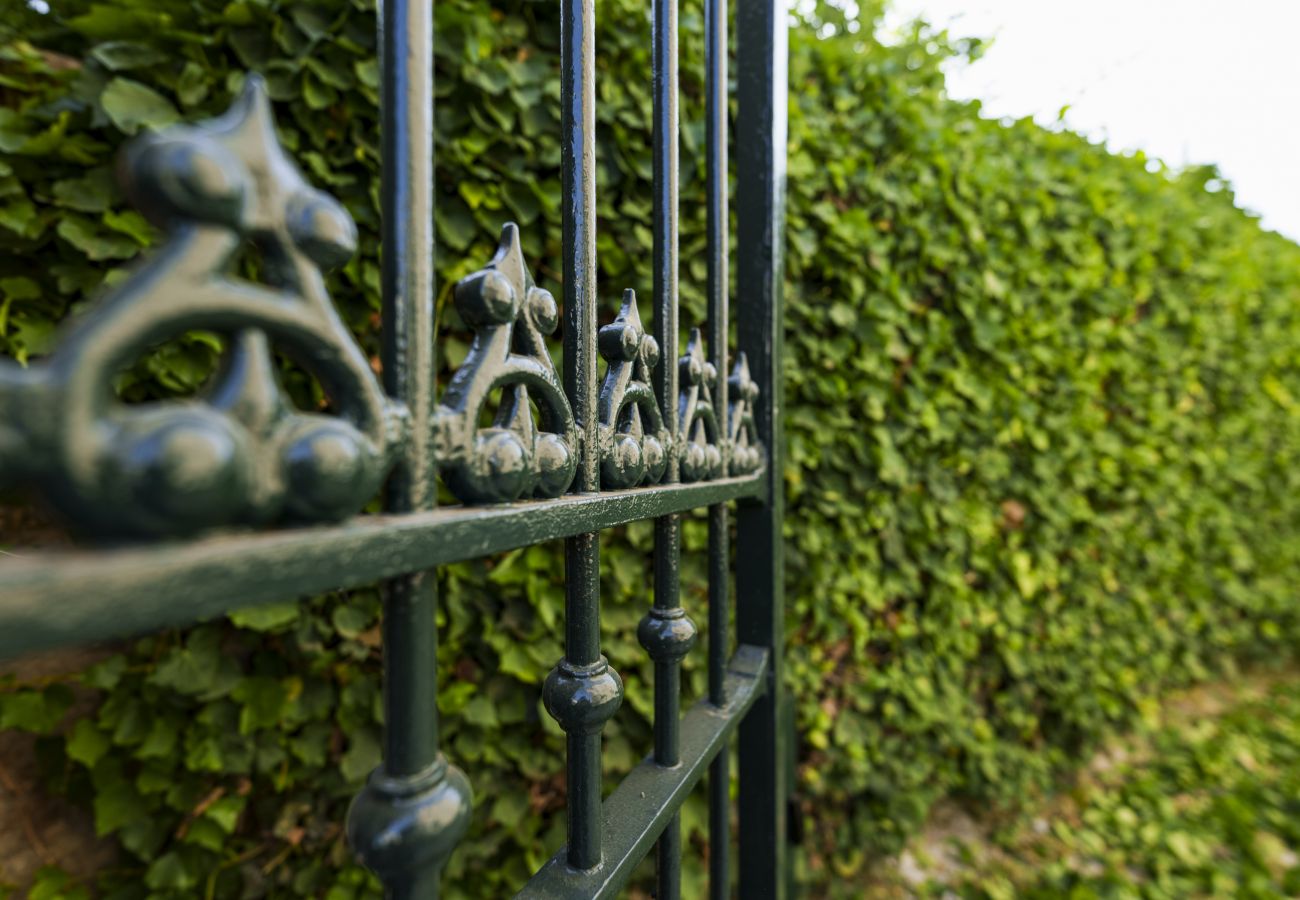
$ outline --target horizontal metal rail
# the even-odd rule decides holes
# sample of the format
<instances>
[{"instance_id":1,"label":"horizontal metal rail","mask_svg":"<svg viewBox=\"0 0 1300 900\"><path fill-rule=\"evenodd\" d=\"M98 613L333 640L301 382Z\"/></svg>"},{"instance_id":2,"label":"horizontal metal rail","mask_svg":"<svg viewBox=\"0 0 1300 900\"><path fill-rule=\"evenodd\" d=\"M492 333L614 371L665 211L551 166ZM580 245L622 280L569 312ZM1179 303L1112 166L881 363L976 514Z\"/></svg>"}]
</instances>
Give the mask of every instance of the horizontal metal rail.
<instances>
[{"instance_id":1,"label":"horizontal metal rail","mask_svg":"<svg viewBox=\"0 0 1300 900\"><path fill-rule=\"evenodd\" d=\"M161 543L138 548L95 551L10 551L0 567L0 660L57 646L125 636L166 627L186 625L236 609L357 586L450 563L737 499L759 497L765 483L760 473L705 482L572 495L550 500L479 507L451 507L397 516L365 516L340 525L213 537L189 543Z\"/></svg>"},{"instance_id":2,"label":"horizontal metal rail","mask_svg":"<svg viewBox=\"0 0 1300 900\"><path fill-rule=\"evenodd\" d=\"M733 656L725 676L726 703L718 707L706 700L698 703L680 720L680 761L670 768L656 764L652 755L631 771L603 804L603 860L592 869L576 870L567 863L567 848L563 848L516 894L516 900L549 900L553 898L599 900L616 896L676 813L757 698L766 690L769 665L769 649L741 644Z\"/></svg>"}]
</instances>

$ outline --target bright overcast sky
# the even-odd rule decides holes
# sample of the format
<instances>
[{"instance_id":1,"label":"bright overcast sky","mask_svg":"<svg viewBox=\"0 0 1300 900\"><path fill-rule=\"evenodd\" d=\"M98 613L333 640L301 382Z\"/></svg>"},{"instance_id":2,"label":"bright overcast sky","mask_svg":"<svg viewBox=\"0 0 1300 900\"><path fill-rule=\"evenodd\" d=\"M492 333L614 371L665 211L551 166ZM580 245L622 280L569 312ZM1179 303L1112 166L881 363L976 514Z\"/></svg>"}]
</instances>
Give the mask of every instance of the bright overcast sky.
<instances>
[{"instance_id":1,"label":"bright overcast sky","mask_svg":"<svg viewBox=\"0 0 1300 900\"><path fill-rule=\"evenodd\" d=\"M1214 162L1233 185L1239 205L1262 215L1263 225L1300 240L1300 0L895 0L888 24L920 16L958 36L992 36L995 43L981 61L949 72L948 87L954 97L982 99L988 116L1033 116L1045 125L1055 121L1062 106L1070 105L1065 124L1118 150L1140 149L1175 166Z\"/></svg>"}]
</instances>

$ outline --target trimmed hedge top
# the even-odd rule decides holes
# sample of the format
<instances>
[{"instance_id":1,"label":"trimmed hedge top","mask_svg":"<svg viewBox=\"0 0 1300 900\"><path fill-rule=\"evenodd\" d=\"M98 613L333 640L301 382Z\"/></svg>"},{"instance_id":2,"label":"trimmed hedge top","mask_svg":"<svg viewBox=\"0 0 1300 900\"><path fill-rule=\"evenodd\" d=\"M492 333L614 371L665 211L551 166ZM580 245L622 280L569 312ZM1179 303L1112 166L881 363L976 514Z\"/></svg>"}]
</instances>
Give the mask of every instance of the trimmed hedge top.
<instances>
[{"instance_id":1,"label":"trimmed hedge top","mask_svg":"<svg viewBox=\"0 0 1300 900\"><path fill-rule=\"evenodd\" d=\"M1116 156L1066 131L989 120L943 95L942 63L980 48L919 27L890 43L873 35L874 9L858 21L820 5L792 32L787 345L789 681L796 694L802 750L798 791L806 814L802 877L826 886L905 838L942 794L1010 802L1149 709L1161 691L1249 659L1289 657L1300 631L1291 596L1300 576L1297 453L1300 449L1300 247L1257 227L1212 170L1171 171L1140 156ZM44 755L54 782L92 801L98 828L122 844L121 866L103 876L111 897L374 896L376 884L350 862L339 828L345 803L379 756L378 596L355 591L140 640L74 680L101 698L92 712L60 726L73 695L67 684L0 684L0 726L49 733ZM362 0L60 0L47 15L8 0L0 42L0 351L22 361L49 348L53 327L154 239L143 219L124 207L110 175L116 150L133 132L222 110L249 69L268 77L284 142L312 181L342 199L359 224L362 250L330 282L344 318L368 349L377 346L377 85L373 5ZM539 547L444 570L439 651L446 750L478 788L474 826L447 869L447 897L499 897L517 887L563 840L562 736L539 707L540 681L561 653L562 568L556 547ZM444 367L458 366L468 348L447 287L487 259L502 220L517 220L540 282L556 289L560 243L557 3L438 0L438 279ZM598 36L599 281L612 319L622 287L647 287L652 214L648 13L641 1L600 0ZM649 526L613 532L603 543L604 649L627 682L627 701L605 734L611 781L650 748L651 670L634 637L647 598ZM682 324L702 322L705 277L701 4L682 9ZM122 374L118 389L133 401L195 391L213 367L221 341L196 333L162 347ZM686 523L684 602L704 615L703 522ZM687 803L687 897L702 893L703 797ZM286 368L287 385L303 406L321 402L315 384ZM703 693L703 660L694 660L687 692Z\"/></svg>"}]
</instances>

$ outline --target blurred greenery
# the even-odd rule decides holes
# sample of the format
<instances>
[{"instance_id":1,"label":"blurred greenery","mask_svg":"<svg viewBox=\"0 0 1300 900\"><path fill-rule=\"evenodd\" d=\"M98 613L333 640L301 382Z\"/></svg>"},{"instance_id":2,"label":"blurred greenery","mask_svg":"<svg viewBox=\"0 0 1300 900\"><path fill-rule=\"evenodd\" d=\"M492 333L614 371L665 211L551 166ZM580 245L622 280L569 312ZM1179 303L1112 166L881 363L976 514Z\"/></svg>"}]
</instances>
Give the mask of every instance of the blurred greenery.
<instances>
[{"instance_id":1,"label":"blurred greenery","mask_svg":"<svg viewBox=\"0 0 1300 900\"><path fill-rule=\"evenodd\" d=\"M920 886L919 896L937 896L952 890L968 898L1145 898L1207 897L1288 898L1300 891L1300 863L1294 850L1300 842L1300 695L1293 673L1256 697L1230 697L1228 710L1176 710L1168 722L1150 733L1115 742L1068 794L1031 819L1005 828L989 846L963 845L969 863L951 885L933 882Z\"/></svg>"},{"instance_id":2,"label":"blurred greenery","mask_svg":"<svg viewBox=\"0 0 1300 900\"><path fill-rule=\"evenodd\" d=\"M980 119L978 106L946 98L942 68L983 48L919 25L883 40L870 5L855 19L829 5L810 4L792 32L787 280L788 679L797 699L803 879L817 892L899 846L945 794L1001 806L1047 785L1106 736L1133 723L1170 688L1230 671L1243 660L1293 656L1300 627L1293 600L1300 569L1296 460L1300 427L1300 250L1234 207L1231 190L1212 169L1173 171L1140 155L1116 156L1068 131ZM379 757L378 595L366 589L258 611L140 640L66 684L0 682L0 727L36 731L51 787L84 799L123 852L100 888L110 897L373 897L376 883L350 862L339 827L348 798ZM111 176L117 148L138 130L223 110L251 69L268 77L283 141L310 180L341 198L359 224L361 251L329 281L337 305L368 353L377 347L377 73L371 0L57 0L48 14L0 0L0 354L24 361L48 351L56 327L156 237L123 203ZM440 691L445 750L477 786L474 823L445 873L448 898L497 897L512 891L563 841L562 737L538 704L540 681L560 655L563 590L559 548L538 547L441 571ZM558 4L521 0L437 2L437 264L443 381L466 354L464 327L447 301L449 285L488 260L502 221L517 220L538 281L560 294ZM612 319L623 287L647 289L652 210L648 9L642 1L597 0L599 285ZM627 684L627 702L605 733L610 785L650 748L651 669L633 634L648 599L650 528L637 524L602 541L603 644ZM701 3L682 4L682 322L702 323L705 277ZM123 373L117 389L131 401L192 393L212 371L221 343L199 334L179 336ZM686 896L703 895L704 804L698 794L685 806ZM702 522L685 528L684 597L704 622ZM686 675L688 700L704 687L697 653ZM68 722L77 690L99 700ZM290 392L310 404L310 387L288 371Z\"/></svg>"}]
</instances>

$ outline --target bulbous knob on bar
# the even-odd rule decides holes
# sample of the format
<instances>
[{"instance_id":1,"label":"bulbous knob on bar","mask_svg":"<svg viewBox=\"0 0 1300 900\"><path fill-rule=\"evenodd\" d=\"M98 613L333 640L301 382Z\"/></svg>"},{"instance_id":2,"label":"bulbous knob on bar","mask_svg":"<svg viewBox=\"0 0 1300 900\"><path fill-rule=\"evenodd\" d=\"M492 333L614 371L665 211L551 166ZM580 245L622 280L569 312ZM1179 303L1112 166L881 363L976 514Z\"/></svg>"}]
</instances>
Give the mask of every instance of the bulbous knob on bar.
<instances>
[{"instance_id":1,"label":"bulbous knob on bar","mask_svg":"<svg viewBox=\"0 0 1300 900\"><path fill-rule=\"evenodd\" d=\"M695 645L697 638L697 627L682 607L668 609L652 607L638 625L638 640L651 658L656 662L680 661Z\"/></svg>"},{"instance_id":2,"label":"bulbous knob on bar","mask_svg":"<svg viewBox=\"0 0 1300 900\"><path fill-rule=\"evenodd\" d=\"M387 886L404 883L414 873L440 869L469 826L472 796L470 786L464 774L440 756L434 764L414 777L388 776L381 767L375 771L360 794L354 800L347 815L347 835L349 843L364 865L374 871Z\"/></svg>"},{"instance_id":3,"label":"bulbous knob on bar","mask_svg":"<svg viewBox=\"0 0 1300 900\"><path fill-rule=\"evenodd\" d=\"M561 661L548 675L543 688L542 697L547 710L567 734L597 734L622 703L623 692L623 680L602 655L597 662L584 666L574 665L566 660Z\"/></svg>"}]
</instances>

